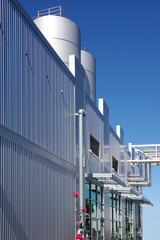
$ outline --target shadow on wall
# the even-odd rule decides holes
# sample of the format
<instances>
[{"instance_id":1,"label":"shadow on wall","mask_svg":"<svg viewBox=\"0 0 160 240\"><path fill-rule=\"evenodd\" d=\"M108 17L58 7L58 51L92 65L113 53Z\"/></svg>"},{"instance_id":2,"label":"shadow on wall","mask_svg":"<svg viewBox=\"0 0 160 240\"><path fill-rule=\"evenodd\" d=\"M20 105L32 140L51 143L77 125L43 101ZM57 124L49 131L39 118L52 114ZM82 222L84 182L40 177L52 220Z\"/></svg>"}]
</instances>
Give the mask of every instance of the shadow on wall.
<instances>
[{"instance_id":1,"label":"shadow on wall","mask_svg":"<svg viewBox=\"0 0 160 240\"><path fill-rule=\"evenodd\" d=\"M24 229L19 220L17 215L14 210L12 205L11 204L4 191L4 190L0 184L0 208L2 212L2 216L4 214L6 221L2 221L1 223L0 230L2 239L5 239L5 230L6 226L5 222L7 221L8 225L10 226L12 231L15 235L16 236L16 240L20 240L22 239L26 240L30 239L28 238ZM11 216L13 217L10 217Z\"/></svg>"}]
</instances>

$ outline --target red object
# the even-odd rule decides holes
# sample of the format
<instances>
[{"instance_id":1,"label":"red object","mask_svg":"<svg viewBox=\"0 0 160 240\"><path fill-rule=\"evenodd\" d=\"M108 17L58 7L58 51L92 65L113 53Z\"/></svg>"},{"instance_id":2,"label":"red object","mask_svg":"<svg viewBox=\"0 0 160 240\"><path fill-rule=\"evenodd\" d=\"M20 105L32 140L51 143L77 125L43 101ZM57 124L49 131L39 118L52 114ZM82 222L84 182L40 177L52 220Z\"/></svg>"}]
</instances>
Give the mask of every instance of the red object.
<instances>
[{"instance_id":1,"label":"red object","mask_svg":"<svg viewBox=\"0 0 160 240\"><path fill-rule=\"evenodd\" d=\"M76 197L74 198L78 198L79 197L79 193L77 191L74 196Z\"/></svg>"},{"instance_id":2,"label":"red object","mask_svg":"<svg viewBox=\"0 0 160 240\"><path fill-rule=\"evenodd\" d=\"M88 240L86 237L85 240Z\"/></svg>"},{"instance_id":3,"label":"red object","mask_svg":"<svg viewBox=\"0 0 160 240\"><path fill-rule=\"evenodd\" d=\"M76 237L78 239L82 239L82 235L81 234L77 234Z\"/></svg>"},{"instance_id":4,"label":"red object","mask_svg":"<svg viewBox=\"0 0 160 240\"><path fill-rule=\"evenodd\" d=\"M87 208L84 208L84 212L86 213L87 212Z\"/></svg>"},{"instance_id":5,"label":"red object","mask_svg":"<svg viewBox=\"0 0 160 240\"><path fill-rule=\"evenodd\" d=\"M82 223L83 222L77 221L77 225L81 225Z\"/></svg>"}]
</instances>

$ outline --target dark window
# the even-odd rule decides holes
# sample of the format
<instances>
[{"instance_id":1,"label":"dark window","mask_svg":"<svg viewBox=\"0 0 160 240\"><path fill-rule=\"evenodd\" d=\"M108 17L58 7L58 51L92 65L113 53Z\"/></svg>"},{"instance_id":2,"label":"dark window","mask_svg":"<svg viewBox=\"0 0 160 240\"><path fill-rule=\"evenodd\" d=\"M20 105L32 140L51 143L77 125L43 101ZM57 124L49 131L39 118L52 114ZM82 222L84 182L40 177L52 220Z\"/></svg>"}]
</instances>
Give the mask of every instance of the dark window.
<instances>
[{"instance_id":1,"label":"dark window","mask_svg":"<svg viewBox=\"0 0 160 240\"><path fill-rule=\"evenodd\" d=\"M90 136L90 148L95 155L99 157L99 143L91 134Z\"/></svg>"},{"instance_id":2,"label":"dark window","mask_svg":"<svg viewBox=\"0 0 160 240\"><path fill-rule=\"evenodd\" d=\"M112 155L112 167L117 173L118 171L118 162Z\"/></svg>"}]
</instances>

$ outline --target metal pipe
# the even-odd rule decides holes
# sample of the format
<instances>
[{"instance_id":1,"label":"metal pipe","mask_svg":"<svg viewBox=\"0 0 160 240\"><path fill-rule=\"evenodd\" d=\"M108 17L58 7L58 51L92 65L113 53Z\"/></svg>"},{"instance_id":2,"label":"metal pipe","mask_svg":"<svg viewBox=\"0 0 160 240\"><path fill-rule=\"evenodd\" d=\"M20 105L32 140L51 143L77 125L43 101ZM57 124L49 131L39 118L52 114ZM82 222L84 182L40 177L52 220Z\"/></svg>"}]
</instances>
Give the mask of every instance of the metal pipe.
<instances>
[{"instance_id":1,"label":"metal pipe","mask_svg":"<svg viewBox=\"0 0 160 240\"><path fill-rule=\"evenodd\" d=\"M128 159L130 160L125 160L132 163L152 163L150 164L155 163L160 163L160 159L158 160L154 159L156 160L148 159L144 159L136 160L138 159L132 160Z\"/></svg>"},{"instance_id":2,"label":"metal pipe","mask_svg":"<svg viewBox=\"0 0 160 240\"><path fill-rule=\"evenodd\" d=\"M131 147L160 147L160 144L148 144L136 145L132 145L131 143Z\"/></svg>"},{"instance_id":3,"label":"metal pipe","mask_svg":"<svg viewBox=\"0 0 160 240\"><path fill-rule=\"evenodd\" d=\"M86 114L86 112L82 109L80 109L79 112L79 185L80 201L80 208L81 218L82 226L84 226L84 179L83 162L83 118Z\"/></svg>"},{"instance_id":4,"label":"metal pipe","mask_svg":"<svg viewBox=\"0 0 160 240\"><path fill-rule=\"evenodd\" d=\"M144 175L143 178L141 180L137 178L130 178L131 183L130 181L129 184L129 185L134 186L143 186L141 187L147 186L151 186L151 165L150 163L146 163L145 166L144 171L146 172L142 174Z\"/></svg>"}]
</instances>

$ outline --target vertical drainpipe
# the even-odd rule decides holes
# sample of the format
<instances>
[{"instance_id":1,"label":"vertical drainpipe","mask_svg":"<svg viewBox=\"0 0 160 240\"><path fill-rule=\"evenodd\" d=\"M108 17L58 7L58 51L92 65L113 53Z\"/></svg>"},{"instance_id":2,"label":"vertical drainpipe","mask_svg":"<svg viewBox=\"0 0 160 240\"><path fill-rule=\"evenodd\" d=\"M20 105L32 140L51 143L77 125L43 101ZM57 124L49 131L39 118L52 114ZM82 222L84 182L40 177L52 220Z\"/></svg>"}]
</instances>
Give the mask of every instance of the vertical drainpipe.
<instances>
[{"instance_id":1,"label":"vertical drainpipe","mask_svg":"<svg viewBox=\"0 0 160 240\"><path fill-rule=\"evenodd\" d=\"M84 226L84 179L83 162L83 118L86 114L86 112L82 109L80 109L78 113L79 119L79 187L80 203L80 208L81 216L82 226Z\"/></svg>"}]
</instances>

